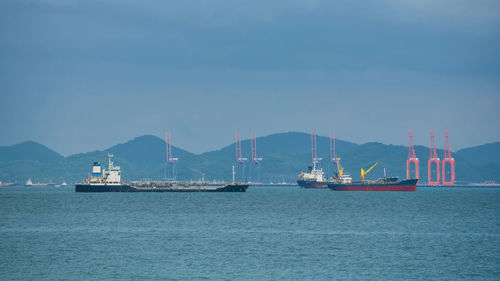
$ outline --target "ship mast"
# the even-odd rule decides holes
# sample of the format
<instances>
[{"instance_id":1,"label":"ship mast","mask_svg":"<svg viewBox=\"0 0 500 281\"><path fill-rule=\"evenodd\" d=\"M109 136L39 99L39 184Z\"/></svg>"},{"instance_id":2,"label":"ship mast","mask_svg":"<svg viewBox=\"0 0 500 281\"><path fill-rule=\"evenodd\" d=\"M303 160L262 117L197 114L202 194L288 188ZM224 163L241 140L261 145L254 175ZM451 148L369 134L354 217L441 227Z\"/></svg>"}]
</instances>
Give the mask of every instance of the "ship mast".
<instances>
[{"instance_id":1,"label":"ship mast","mask_svg":"<svg viewBox=\"0 0 500 281\"><path fill-rule=\"evenodd\" d=\"M113 163L111 159L115 156L114 155L109 153L108 152L107 158L108 156L108 169L111 171L113 167Z\"/></svg>"},{"instance_id":2,"label":"ship mast","mask_svg":"<svg viewBox=\"0 0 500 281\"><path fill-rule=\"evenodd\" d=\"M235 167L233 164L232 169L232 181L234 184L235 180Z\"/></svg>"}]
</instances>

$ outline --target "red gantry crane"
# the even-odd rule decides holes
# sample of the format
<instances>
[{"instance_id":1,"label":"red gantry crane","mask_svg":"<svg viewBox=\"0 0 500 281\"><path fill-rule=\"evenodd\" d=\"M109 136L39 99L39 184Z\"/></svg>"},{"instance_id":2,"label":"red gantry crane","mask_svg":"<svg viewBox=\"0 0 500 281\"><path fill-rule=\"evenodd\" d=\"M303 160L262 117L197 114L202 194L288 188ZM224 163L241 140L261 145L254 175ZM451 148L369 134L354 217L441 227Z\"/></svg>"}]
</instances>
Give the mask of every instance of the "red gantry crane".
<instances>
[{"instance_id":1,"label":"red gantry crane","mask_svg":"<svg viewBox=\"0 0 500 281\"><path fill-rule=\"evenodd\" d=\"M419 160L416 156L413 143L413 132L409 131L408 135L409 141L409 151L408 158L406 162L406 178L409 179L411 178L411 165L413 162L415 169L414 178L417 179L419 178Z\"/></svg>"},{"instance_id":2,"label":"red gantry crane","mask_svg":"<svg viewBox=\"0 0 500 281\"><path fill-rule=\"evenodd\" d=\"M449 132L445 130L444 134L445 142L445 153L444 157L442 161L442 184L445 185L455 185L455 161L451 154L450 148L449 145ZM446 164L449 164L450 168L451 177L449 181L446 180Z\"/></svg>"},{"instance_id":3,"label":"red gantry crane","mask_svg":"<svg viewBox=\"0 0 500 281\"><path fill-rule=\"evenodd\" d=\"M440 183L440 160L437 156L436 150L435 139L435 132L431 130L430 135L430 154L428 162L428 184L431 185L439 185ZM436 180L432 180L432 168L434 164L436 167Z\"/></svg>"}]
</instances>

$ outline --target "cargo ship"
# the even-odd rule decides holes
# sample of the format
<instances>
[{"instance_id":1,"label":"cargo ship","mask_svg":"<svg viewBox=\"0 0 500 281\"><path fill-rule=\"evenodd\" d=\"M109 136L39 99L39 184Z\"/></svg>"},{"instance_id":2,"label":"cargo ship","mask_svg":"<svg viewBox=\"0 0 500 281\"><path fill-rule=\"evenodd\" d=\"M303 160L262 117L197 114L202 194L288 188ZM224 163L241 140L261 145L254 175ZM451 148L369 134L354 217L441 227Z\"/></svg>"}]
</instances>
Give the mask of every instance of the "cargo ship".
<instances>
[{"instance_id":1,"label":"cargo ship","mask_svg":"<svg viewBox=\"0 0 500 281\"><path fill-rule=\"evenodd\" d=\"M353 181L351 176L343 173L343 169L337 159L337 167L339 171L338 175L328 182L328 188L335 191L416 191L416 186L418 182L418 179L406 179L399 182L398 177L386 177L384 168L384 178L376 180L365 180L365 175L373 169L380 162L377 162L373 165L366 171L361 168L361 181Z\"/></svg>"},{"instance_id":2,"label":"cargo ship","mask_svg":"<svg viewBox=\"0 0 500 281\"><path fill-rule=\"evenodd\" d=\"M419 179L407 179L399 181L397 177L390 177L371 181L364 181L338 182L333 181L328 183L328 188L335 191L416 191L416 186Z\"/></svg>"},{"instance_id":3,"label":"cargo ship","mask_svg":"<svg viewBox=\"0 0 500 281\"><path fill-rule=\"evenodd\" d=\"M121 172L119 166L115 166L111 159L113 155L108 153L108 170L102 168L100 162L94 162L91 173L87 179L82 183L75 184L75 192L246 192L248 185L234 182L234 167L233 170L233 182L229 183L208 183L203 181L197 182L179 182L175 181L159 182L148 181L148 182L139 181L127 183L121 181Z\"/></svg>"},{"instance_id":4,"label":"cargo ship","mask_svg":"<svg viewBox=\"0 0 500 281\"><path fill-rule=\"evenodd\" d=\"M298 177L297 181L298 185L304 188L326 188L327 186L327 181L324 176L324 173L322 169L317 169L316 164L317 163L313 163L313 167L309 166L307 172L301 172Z\"/></svg>"}]
</instances>

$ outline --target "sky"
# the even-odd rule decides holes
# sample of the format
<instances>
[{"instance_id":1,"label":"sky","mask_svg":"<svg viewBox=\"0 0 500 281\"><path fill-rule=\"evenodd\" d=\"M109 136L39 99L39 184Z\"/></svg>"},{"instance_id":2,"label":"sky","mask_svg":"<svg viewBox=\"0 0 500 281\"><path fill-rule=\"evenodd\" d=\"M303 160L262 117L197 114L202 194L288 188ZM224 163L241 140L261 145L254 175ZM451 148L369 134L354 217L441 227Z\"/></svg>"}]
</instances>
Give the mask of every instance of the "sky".
<instances>
[{"instance_id":1,"label":"sky","mask_svg":"<svg viewBox=\"0 0 500 281\"><path fill-rule=\"evenodd\" d=\"M408 130L414 131L416 144L429 145L429 131L436 130L437 147L443 147L443 131L450 131L450 146L453 150L500 140L500 2L487 0L420 0L341 1L303 0L249 1L227 0L214 1L48 0L2 0L0 4L0 145L9 145L28 140L37 141L64 155L103 149L145 134L163 136L166 131L172 132L172 144L198 154L233 143L236 130L247 140L253 130L259 136L288 131L315 132L326 136L333 130L337 138L358 143L376 141L388 144L407 144Z\"/></svg>"}]
</instances>

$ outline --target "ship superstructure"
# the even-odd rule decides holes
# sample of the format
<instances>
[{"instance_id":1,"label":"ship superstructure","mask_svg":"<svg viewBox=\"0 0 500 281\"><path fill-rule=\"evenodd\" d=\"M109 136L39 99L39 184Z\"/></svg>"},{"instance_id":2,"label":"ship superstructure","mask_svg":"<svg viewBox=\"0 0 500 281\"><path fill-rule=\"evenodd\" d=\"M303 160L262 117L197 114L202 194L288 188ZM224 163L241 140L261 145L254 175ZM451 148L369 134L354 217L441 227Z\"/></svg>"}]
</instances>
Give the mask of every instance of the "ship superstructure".
<instances>
[{"instance_id":1,"label":"ship superstructure","mask_svg":"<svg viewBox=\"0 0 500 281\"><path fill-rule=\"evenodd\" d=\"M304 188L323 188L327 187L327 182L324 176L324 173L322 169L318 169L315 162L313 162L313 166L312 167L310 166L307 172L301 172L298 177L297 181L298 185Z\"/></svg>"},{"instance_id":2,"label":"ship superstructure","mask_svg":"<svg viewBox=\"0 0 500 281\"><path fill-rule=\"evenodd\" d=\"M113 154L108 154L108 171L102 167L100 162L94 162L90 176L86 179L86 183L90 185L105 185L118 186L123 184L121 181L121 172L119 166L115 166L112 160L114 156Z\"/></svg>"},{"instance_id":3,"label":"ship superstructure","mask_svg":"<svg viewBox=\"0 0 500 281\"><path fill-rule=\"evenodd\" d=\"M341 166L340 161L341 158L340 157L336 157L335 159L337 168L337 175L331 179L331 182L334 182L342 184L348 184L352 183L352 178L349 174L345 174L344 172L344 168Z\"/></svg>"}]
</instances>

